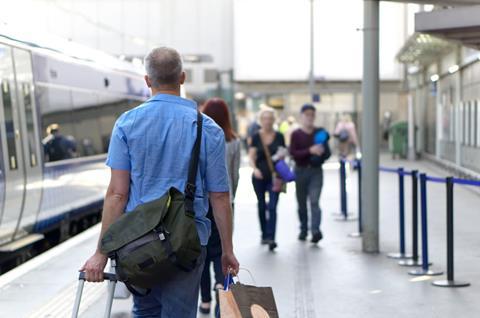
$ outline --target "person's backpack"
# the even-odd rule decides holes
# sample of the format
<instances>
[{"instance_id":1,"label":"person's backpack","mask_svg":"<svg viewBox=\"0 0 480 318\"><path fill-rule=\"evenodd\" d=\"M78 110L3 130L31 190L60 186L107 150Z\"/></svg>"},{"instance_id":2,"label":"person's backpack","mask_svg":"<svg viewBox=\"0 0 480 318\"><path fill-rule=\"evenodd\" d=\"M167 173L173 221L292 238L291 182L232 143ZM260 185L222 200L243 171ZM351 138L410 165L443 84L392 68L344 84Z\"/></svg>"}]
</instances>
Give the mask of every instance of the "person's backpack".
<instances>
[{"instance_id":1,"label":"person's backpack","mask_svg":"<svg viewBox=\"0 0 480 318\"><path fill-rule=\"evenodd\" d=\"M350 134L348 130L344 128L345 129L340 130L339 135L338 133L338 138L340 142L347 142L349 140L350 136Z\"/></svg>"},{"instance_id":2,"label":"person's backpack","mask_svg":"<svg viewBox=\"0 0 480 318\"><path fill-rule=\"evenodd\" d=\"M195 223L194 201L196 186L195 186L202 134L202 115L198 112L197 135L189 165L188 179L185 190L185 195L173 187L159 199L140 205L133 211L123 215L109 227L101 241L101 251L111 259L119 280L125 283L128 288L135 294L139 294L137 287L149 289L161 282L175 279L176 275L182 271L191 271L196 267L198 258L201 254L201 246Z\"/></svg>"}]
</instances>

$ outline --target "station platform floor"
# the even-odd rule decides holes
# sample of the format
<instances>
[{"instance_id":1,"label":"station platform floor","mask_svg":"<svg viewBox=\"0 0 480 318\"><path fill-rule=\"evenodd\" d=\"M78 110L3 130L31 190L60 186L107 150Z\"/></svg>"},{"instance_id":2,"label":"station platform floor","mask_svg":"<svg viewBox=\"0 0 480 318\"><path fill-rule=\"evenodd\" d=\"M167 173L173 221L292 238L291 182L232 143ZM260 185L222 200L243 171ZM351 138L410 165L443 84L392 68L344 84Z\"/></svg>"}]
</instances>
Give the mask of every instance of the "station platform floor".
<instances>
[{"instance_id":1,"label":"station platform floor","mask_svg":"<svg viewBox=\"0 0 480 318\"><path fill-rule=\"evenodd\" d=\"M456 185L455 196L455 279L471 282L471 286L466 288L448 289L431 286L431 281L445 277L414 277L407 274L409 268L398 266L396 261L386 257L386 252L398 252L398 187L396 174L380 173L380 232L381 254L365 254L361 252L361 239L347 236L358 229L356 222L337 222L332 213L339 213L339 181L337 164L327 164L321 202L323 213L322 229L325 237L318 245L297 241L298 227L294 186L289 186L287 194L281 194L278 213L278 249L271 253L266 246L261 247L255 196L250 183L250 168L242 168L236 203L234 241L236 254L242 266L252 273L254 281L246 271L239 272L242 283L273 287L279 313L282 318L349 317L420 317L443 318L459 316L468 318L480 316L480 211L480 194L473 189ZM0 276L0 317L70 317L77 281L77 270L94 250L99 230L96 226L12 271ZM445 185L428 184L430 258L434 269L446 270L446 238ZM101 317L106 295L106 284L86 284L80 317ZM446 176L448 172L429 162L392 160L382 155L382 165L394 168L402 166L408 169L418 169L433 176ZM357 214L357 184L356 173L352 172L347 183L349 211ZM111 317L130 317L131 299L114 301ZM407 247L409 253L411 244L410 219L411 194L409 178L406 176L406 203Z\"/></svg>"}]
</instances>

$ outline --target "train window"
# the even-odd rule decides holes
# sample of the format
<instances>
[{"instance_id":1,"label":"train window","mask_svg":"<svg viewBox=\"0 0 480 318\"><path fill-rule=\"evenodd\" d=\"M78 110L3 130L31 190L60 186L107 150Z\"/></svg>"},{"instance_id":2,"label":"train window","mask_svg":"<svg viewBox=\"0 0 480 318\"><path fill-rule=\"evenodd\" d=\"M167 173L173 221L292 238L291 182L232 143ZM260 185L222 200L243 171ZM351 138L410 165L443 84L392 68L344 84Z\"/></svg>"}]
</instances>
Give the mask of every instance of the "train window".
<instances>
[{"instance_id":1,"label":"train window","mask_svg":"<svg viewBox=\"0 0 480 318\"><path fill-rule=\"evenodd\" d=\"M218 82L218 74L217 70L213 69L205 69L204 72L204 82L207 83L214 83Z\"/></svg>"},{"instance_id":2,"label":"train window","mask_svg":"<svg viewBox=\"0 0 480 318\"><path fill-rule=\"evenodd\" d=\"M191 69L185 69L184 72L185 70L186 78L185 83L193 83L193 70Z\"/></svg>"},{"instance_id":3,"label":"train window","mask_svg":"<svg viewBox=\"0 0 480 318\"><path fill-rule=\"evenodd\" d=\"M27 139L30 166L35 167L38 163L36 151L38 146L38 139L35 134L34 109L32 91L33 79L30 53L24 50L14 49L15 66L17 85L21 101L23 101L25 116L26 129L27 133L26 139Z\"/></svg>"},{"instance_id":4,"label":"train window","mask_svg":"<svg viewBox=\"0 0 480 318\"><path fill-rule=\"evenodd\" d=\"M75 137L78 144L77 151L78 157L90 156L102 153L102 142L100 134L100 127L99 118L100 106L98 102L98 98L96 94L87 92L76 92L72 92L73 108L74 108L73 115L75 122Z\"/></svg>"},{"instance_id":5,"label":"train window","mask_svg":"<svg viewBox=\"0 0 480 318\"><path fill-rule=\"evenodd\" d=\"M71 93L70 90L37 85L37 103L38 107L41 111L41 119L43 134L42 144L44 148L45 162L50 162L63 160L77 157L77 141L75 137L74 121L72 109Z\"/></svg>"},{"instance_id":6,"label":"train window","mask_svg":"<svg viewBox=\"0 0 480 318\"><path fill-rule=\"evenodd\" d=\"M9 159L9 165L11 170L15 170L18 169L16 147L15 143L16 135L14 122L13 117L13 111L11 93L11 86L8 80L2 80L1 85L2 99L4 110L5 124L7 144Z\"/></svg>"}]
</instances>

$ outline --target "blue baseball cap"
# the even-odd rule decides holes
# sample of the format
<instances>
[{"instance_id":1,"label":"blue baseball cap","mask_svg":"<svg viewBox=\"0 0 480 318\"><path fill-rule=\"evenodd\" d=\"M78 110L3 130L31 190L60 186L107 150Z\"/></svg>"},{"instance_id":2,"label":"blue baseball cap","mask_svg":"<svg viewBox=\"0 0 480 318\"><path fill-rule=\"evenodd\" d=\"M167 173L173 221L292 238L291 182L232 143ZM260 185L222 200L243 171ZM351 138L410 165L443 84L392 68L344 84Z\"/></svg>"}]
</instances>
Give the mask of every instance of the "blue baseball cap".
<instances>
[{"instance_id":1,"label":"blue baseball cap","mask_svg":"<svg viewBox=\"0 0 480 318\"><path fill-rule=\"evenodd\" d=\"M305 104L301 107L301 111L300 112L302 113L308 110L313 110L314 112L316 111L315 107L311 104Z\"/></svg>"}]
</instances>

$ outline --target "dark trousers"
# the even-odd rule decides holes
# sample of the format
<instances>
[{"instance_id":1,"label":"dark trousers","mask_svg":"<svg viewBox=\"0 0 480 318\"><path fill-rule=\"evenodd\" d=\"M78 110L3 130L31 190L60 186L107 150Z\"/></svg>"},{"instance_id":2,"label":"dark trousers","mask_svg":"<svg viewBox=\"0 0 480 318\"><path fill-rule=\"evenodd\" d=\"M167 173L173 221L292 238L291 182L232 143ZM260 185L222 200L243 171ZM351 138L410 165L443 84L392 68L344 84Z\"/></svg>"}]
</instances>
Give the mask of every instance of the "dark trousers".
<instances>
[{"instance_id":1,"label":"dark trousers","mask_svg":"<svg viewBox=\"0 0 480 318\"><path fill-rule=\"evenodd\" d=\"M211 294L212 288L211 280L210 263L213 263L214 274L215 278L215 285L219 284L223 285L224 281L224 276L222 270L221 258L221 254L212 256L207 254L201 278L200 286L201 290L201 302L211 302L212 300Z\"/></svg>"},{"instance_id":2,"label":"dark trousers","mask_svg":"<svg viewBox=\"0 0 480 318\"><path fill-rule=\"evenodd\" d=\"M259 179L252 177L252 183L257 197L258 203L258 212L260 223L261 230L262 234L262 239L267 240L275 240L276 228L277 211L276 210L279 197L279 193L272 191L272 184L271 180L267 180ZM268 192L269 200L267 204L266 200L266 193Z\"/></svg>"},{"instance_id":3,"label":"dark trousers","mask_svg":"<svg viewBox=\"0 0 480 318\"><path fill-rule=\"evenodd\" d=\"M296 179L296 194L298 206L298 212L300 223L300 228L301 232L306 233L308 232L308 216L307 199L310 203L311 217L311 233L315 234L320 232L320 227L322 215L319 203L323 182L323 169L320 167L298 167L295 169Z\"/></svg>"}]
</instances>

